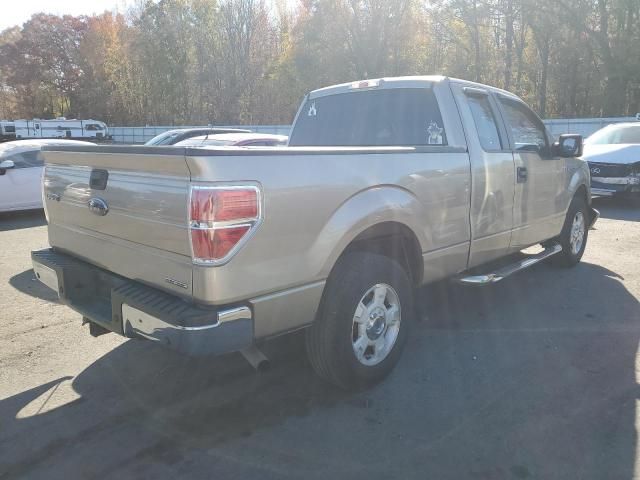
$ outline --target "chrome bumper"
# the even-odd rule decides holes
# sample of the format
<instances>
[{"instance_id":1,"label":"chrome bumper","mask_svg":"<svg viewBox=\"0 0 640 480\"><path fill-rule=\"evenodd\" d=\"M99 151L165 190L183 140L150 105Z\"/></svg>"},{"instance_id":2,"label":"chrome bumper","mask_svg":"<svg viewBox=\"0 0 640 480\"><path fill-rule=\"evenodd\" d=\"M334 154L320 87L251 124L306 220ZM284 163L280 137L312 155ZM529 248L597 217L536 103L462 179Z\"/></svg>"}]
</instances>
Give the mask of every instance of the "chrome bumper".
<instances>
[{"instance_id":1,"label":"chrome bumper","mask_svg":"<svg viewBox=\"0 0 640 480\"><path fill-rule=\"evenodd\" d=\"M251 345L243 342L236 347L232 347L233 341L226 337L234 334L231 330L237 330L234 326L234 322L252 322L251 310L247 307L239 307L218 311L216 320L204 325L190 326L184 326L168 322L127 304L122 304L122 318L124 335L128 337L140 337L163 344L188 354L196 355L222 353L239 350ZM243 338L242 332L237 332Z\"/></svg>"},{"instance_id":2,"label":"chrome bumper","mask_svg":"<svg viewBox=\"0 0 640 480\"><path fill-rule=\"evenodd\" d=\"M249 306L239 305L224 307L196 305L165 292L114 274L71 256L51 250L32 251L32 262L36 277L46 285L56 291L61 301L82 315L85 319L113 332L126 336L149 339L190 355L220 354L241 350L253 345L253 316Z\"/></svg>"}]
</instances>

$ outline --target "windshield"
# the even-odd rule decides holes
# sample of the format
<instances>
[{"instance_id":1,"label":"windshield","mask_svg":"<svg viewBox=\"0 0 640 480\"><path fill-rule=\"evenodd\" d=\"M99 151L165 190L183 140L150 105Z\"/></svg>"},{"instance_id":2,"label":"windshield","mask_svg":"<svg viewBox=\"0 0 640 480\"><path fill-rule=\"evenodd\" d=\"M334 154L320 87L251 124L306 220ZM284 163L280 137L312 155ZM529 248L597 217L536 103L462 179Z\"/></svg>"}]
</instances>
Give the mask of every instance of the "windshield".
<instances>
[{"instance_id":1,"label":"windshield","mask_svg":"<svg viewBox=\"0 0 640 480\"><path fill-rule=\"evenodd\" d=\"M173 132L169 131L158 135L158 136L154 137L145 143L145 145L171 145L174 139L181 135L181 132Z\"/></svg>"},{"instance_id":2,"label":"windshield","mask_svg":"<svg viewBox=\"0 0 640 480\"><path fill-rule=\"evenodd\" d=\"M201 139L197 140L187 139L189 140L184 140L175 144L175 146L226 146L234 145L236 142L229 140Z\"/></svg>"},{"instance_id":3,"label":"windshield","mask_svg":"<svg viewBox=\"0 0 640 480\"><path fill-rule=\"evenodd\" d=\"M585 143L593 145L618 144L640 144L640 124L636 125L610 126L598 131L586 139Z\"/></svg>"}]
</instances>

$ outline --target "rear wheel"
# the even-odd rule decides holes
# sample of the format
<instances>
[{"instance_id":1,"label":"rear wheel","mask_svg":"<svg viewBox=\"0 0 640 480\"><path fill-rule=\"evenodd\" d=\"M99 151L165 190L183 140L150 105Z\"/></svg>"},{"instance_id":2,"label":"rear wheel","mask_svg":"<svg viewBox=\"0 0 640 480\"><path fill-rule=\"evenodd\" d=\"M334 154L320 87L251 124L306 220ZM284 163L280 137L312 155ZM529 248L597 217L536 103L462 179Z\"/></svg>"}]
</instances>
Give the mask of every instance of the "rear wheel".
<instances>
[{"instance_id":1,"label":"rear wheel","mask_svg":"<svg viewBox=\"0 0 640 480\"><path fill-rule=\"evenodd\" d=\"M349 254L342 259L330 276L318 318L308 330L306 337L307 352L313 368L322 378L344 389L355 390L365 388L379 381L389 374L398 361L407 338L409 321L413 313L412 289L407 272L395 261L382 255L358 252Z\"/></svg>"},{"instance_id":2,"label":"rear wheel","mask_svg":"<svg viewBox=\"0 0 640 480\"><path fill-rule=\"evenodd\" d=\"M561 233L557 240L563 248L562 252L551 257L552 262L560 266L571 267L577 264L583 256L586 247L588 236L589 213L587 204L585 200L582 196L575 196L568 210L564 225Z\"/></svg>"}]
</instances>

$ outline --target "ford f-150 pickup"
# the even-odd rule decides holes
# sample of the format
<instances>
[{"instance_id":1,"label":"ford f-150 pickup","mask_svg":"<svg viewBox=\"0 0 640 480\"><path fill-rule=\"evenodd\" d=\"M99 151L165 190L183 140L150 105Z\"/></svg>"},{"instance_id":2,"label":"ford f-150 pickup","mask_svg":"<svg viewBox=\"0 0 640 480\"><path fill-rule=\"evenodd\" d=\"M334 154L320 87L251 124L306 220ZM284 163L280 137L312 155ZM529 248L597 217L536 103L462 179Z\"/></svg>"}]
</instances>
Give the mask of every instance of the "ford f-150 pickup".
<instances>
[{"instance_id":1,"label":"ford f-150 pickup","mask_svg":"<svg viewBox=\"0 0 640 480\"><path fill-rule=\"evenodd\" d=\"M58 292L61 301L80 313L94 335L109 331L128 337L149 339L189 354L218 354L239 351L256 363L261 354L255 345L262 340L306 327L306 349L312 366L321 377L344 388L363 388L387 376L398 360L410 331L415 287L449 277L470 285L488 285L546 258L565 267L578 263L584 252L589 228L598 216L591 206L589 169L581 159L582 137L564 134L554 143L537 115L515 95L496 88L445 77L427 76L366 80L315 90L305 97L295 119L287 148L102 146L46 148L43 193L51 249L31 253L35 274L41 281ZM542 251L527 254L520 251L539 243Z\"/></svg>"}]
</instances>

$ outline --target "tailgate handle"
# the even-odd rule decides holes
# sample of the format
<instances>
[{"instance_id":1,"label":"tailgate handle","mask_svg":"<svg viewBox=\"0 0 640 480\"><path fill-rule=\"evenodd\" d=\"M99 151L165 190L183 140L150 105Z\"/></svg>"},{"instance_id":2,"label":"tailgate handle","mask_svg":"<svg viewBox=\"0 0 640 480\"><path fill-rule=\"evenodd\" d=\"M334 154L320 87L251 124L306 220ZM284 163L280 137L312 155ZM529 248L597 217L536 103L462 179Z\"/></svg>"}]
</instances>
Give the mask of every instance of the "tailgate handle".
<instances>
[{"instance_id":1,"label":"tailgate handle","mask_svg":"<svg viewBox=\"0 0 640 480\"><path fill-rule=\"evenodd\" d=\"M90 185L91 189L100 190L105 190L107 185L108 177L108 171L101 169L92 169L90 176Z\"/></svg>"}]
</instances>

